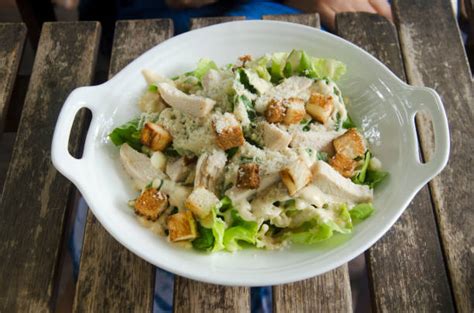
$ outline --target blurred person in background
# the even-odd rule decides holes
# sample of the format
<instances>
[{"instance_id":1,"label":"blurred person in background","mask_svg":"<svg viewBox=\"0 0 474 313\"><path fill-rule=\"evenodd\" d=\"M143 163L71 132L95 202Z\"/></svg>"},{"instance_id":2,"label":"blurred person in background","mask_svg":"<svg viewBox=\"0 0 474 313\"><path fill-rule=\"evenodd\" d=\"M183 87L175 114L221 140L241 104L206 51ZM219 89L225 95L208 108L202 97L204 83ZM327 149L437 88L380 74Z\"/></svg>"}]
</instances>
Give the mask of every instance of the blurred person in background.
<instances>
[{"instance_id":1,"label":"blurred person in background","mask_svg":"<svg viewBox=\"0 0 474 313\"><path fill-rule=\"evenodd\" d=\"M244 16L248 19L260 19L263 14L293 14L305 12L319 12L323 25L330 30L334 30L335 16L338 12L359 11L377 13L391 20L392 16L390 6L387 0L298 0L281 1L261 0L143 0L81 0L79 4L79 15L81 20L100 20L106 28L112 28L114 20L121 19L168 18L173 19L176 33L180 33L189 30L189 19L195 17L226 16ZM70 6L78 0L63 0Z\"/></svg>"}]
</instances>

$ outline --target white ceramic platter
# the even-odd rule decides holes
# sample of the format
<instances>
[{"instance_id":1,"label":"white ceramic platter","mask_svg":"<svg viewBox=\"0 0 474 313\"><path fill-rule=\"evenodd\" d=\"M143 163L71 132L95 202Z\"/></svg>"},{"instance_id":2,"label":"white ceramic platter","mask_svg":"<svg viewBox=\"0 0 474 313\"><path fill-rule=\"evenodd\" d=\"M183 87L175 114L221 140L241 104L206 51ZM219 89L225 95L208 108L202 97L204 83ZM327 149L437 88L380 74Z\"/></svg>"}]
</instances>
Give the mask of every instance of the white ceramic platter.
<instances>
[{"instance_id":1,"label":"white ceramic platter","mask_svg":"<svg viewBox=\"0 0 474 313\"><path fill-rule=\"evenodd\" d=\"M382 64L366 52L352 44L331 34L309 27L285 22L265 21L240 21L221 24L189 32L170 39L146 52L130 64L109 81L99 86L78 88L70 94L60 113L53 140L52 159L56 168L76 185L85 198L94 214L111 235L131 251L154 265L179 275L202 281L227 285L263 286L292 282L321 274L342 265L366 250L392 226L421 187L441 171L447 162L449 153L449 134L446 116L440 97L432 89L409 86L402 82ZM231 253L204 254L174 246L141 225L126 202L136 196L118 160L118 149L108 142L107 135L113 128L138 115L137 100L146 87L140 71L147 68L170 77L193 69L200 58L207 57L222 65L235 61L238 56L250 54L256 57L270 52L287 51L303 48L309 55L339 59L347 64L347 73L339 83L344 95L350 98L349 112L371 142L371 149L391 175L376 191L374 204L377 209L372 216L355 227L352 235L336 236L326 243L313 246L295 246L279 251L268 251L252 249ZM414 119L415 113L421 110L429 111L433 120L436 149L429 163L420 164ZM88 107L93 114L82 159L74 159L67 151L67 142L75 114L82 107Z\"/></svg>"}]
</instances>

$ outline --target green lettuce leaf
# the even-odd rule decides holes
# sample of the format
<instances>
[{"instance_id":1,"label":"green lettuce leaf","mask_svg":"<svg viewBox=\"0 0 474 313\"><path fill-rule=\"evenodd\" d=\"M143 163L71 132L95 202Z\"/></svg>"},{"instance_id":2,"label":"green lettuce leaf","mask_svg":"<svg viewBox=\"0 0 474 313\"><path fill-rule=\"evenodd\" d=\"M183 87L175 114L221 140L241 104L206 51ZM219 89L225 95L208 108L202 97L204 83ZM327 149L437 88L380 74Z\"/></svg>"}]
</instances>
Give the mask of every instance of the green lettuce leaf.
<instances>
[{"instance_id":1,"label":"green lettuce leaf","mask_svg":"<svg viewBox=\"0 0 474 313\"><path fill-rule=\"evenodd\" d=\"M370 161L371 157L371 153L368 151L366 151L364 158L364 162L362 167L358 174L356 174L353 178L352 176L352 181L356 184L364 184L366 179L366 175Z\"/></svg>"},{"instance_id":2,"label":"green lettuce leaf","mask_svg":"<svg viewBox=\"0 0 474 313\"><path fill-rule=\"evenodd\" d=\"M199 237L198 237L192 241L193 248L201 251L214 252L224 249L223 238L224 240L224 233L226 228L226 224L221 218L217 216L218 211L217 207L213 208L209 217L199 223L198 222L198 227Z\"/></svg>"},{"instance_id":3,"label":"green lettuce leaf","mask_svg":"<svg viewBox=\"0 0 474 313\"><path fill-rule=\"evenodd\" d=\"M346 72L346 65L340 61L332 59L318 58L312 58L312 66L310 72L308 70L309 76L315 76L312 78L327 78L331 79L335 81L339 80Z\"/></svg>"},{"instance_id":4,"label":"green lettuce leaf","mask_svg":"<svg viewBox=\"0 0 474 313\"><path fill-rule=\"evenodd\" d=\"M282 79L285 77L284 72L286 61L288 54L289 53L282 52L278 52L280 53L276 53L272 54L271 59L270 76L271 74L271 82L276 83L277 83Z\"/></svg>"},{"instance_id":5,"label":"green lettuce leaf","mask_svg":"<svg viewBox=\"0 0 474 313\"><path fill-rule=\"evenodd\" d=\"M232 222L231 227L225 230L223 242L225 249L232 252L243 248L242 242L254 245L257 239L258 225L256 222L246 221L242 218L239 215L235 209L231 210L232 216Z\"/></svg>"},{"instance_id":6,"label":"green lettuce leaf","mask_svg":"<svg viewBox=\"0 0 474 313\"><path fill-rule=\"evenodd\" d=\"M212 229L207 228L203 227L200 223L196 223L198 224L198 229L199 237L198 237L192 241L192 245L196 250L205 251L210 251L214 246L215 240Z\"/></svg>"},{"instance_id":7,"label":"green lettuce leaf","mask_svg":"<svg viewBox=\"0 0 474 313\"><path fill-rule=\"evenodd\" d=\"M207 74L208 71L212 69L217 70L218 68L214 61L211 60L206 58L202 58L204 59L200 59L194 72L191 74L200 80L201 80L203 76Z\"/></svg>"},{"instance_id":8,"label":"green lettuce leaf","mask_svg":"<svg viewBox=\"0 0 474 313\"><path fill-rule=\"evenodd\" d=\"M140 129L138 128L139 122L138 118L130 121L114 129L109 135L110 140L115 144L113 145L119 146L125 143L127 143L134 149L138 151L142 151L141 150L142 145L140 141Z\"/></svg>"},{"instance_id":9,"label":"green lettuce leaf","mask_svg":"<svg viewBox=\"0 0 474 313\"><path fill-rule=\"evenodd\" d=\"M373 205L370 203L362 203L355 206L349 211L350 215L350 217L354 220L363 220L370 216L373 213L374 209Z\"/></svg>"},{"instance_id":10,"label":"green lettuce leaf","mask_svg":"<svg viewBox=\"0 0 474 313\"><path fill-rule=\"evenodd\" d=\"M367 151L364 158L364 162L362 167L358 174L352 177L352 181L357 184L361 184L368 185L372 189L376 187L380 183L390 174L384 171L378 170L373 170L369 168L370 161L372 157L370 152Z\"/></svg>"},{"instance_id":11,"label":"green lettuce leaf","mask_svg":"<svg viewBox=\"0 0 474 313\"><path fill-rule=\"evenodd\" d=\"M355 128L357 127L349 115L347 115L347 119L343 122L342 127L346 129Z\"/></svg>"},{"instance_id":12,"label":"green lettuce leaf","mask_svg":"<svg viewBox=\"0 0 474 313\"><path fill-rule=\"evenodd\" d=\"M366 175L365 181L364 183L368 185L369 185L369 187L373 189L387 177L388 177L389 173L384 171L368 169Z\"/></svg>"},{"instance_id":13,"label":"green lettuce leaf","mask_svg":"<svg viewBox=\"0 0 474 313\"><path fill-rule=\"evenodd\" d=\"M321 224L315 226L307 231L298 232L294 233L291 233L286 237L290 240L295 243L306 244L313 244L331 238L333 235L333 230L329 225L325 224Z\"/></svg>"},{"instance_id":14,"label":"green lettuce leaf","mask_svg":"<svg viewBox=\"0 0 474 313\"><path fill-rule=\"evenodd\" d=\"M345 204L336 209L334 218L323 220L320 216L304 223L296 229L286 234L286 238L296 243L313 244L328 239L333 236L334 232L338 232L344 234L348 234L352 232L353 225L351 216L347 207Z\"/></svg>"}]
</instances>

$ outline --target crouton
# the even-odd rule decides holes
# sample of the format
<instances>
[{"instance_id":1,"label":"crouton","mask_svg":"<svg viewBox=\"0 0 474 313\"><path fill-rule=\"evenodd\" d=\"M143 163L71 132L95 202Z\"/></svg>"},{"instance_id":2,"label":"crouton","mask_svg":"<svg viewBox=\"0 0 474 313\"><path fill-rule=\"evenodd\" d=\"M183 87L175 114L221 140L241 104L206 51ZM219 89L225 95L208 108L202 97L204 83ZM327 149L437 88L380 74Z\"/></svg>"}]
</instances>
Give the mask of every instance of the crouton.
<instances>
[{"instance_id":1,"label":"crouton","mask_svg":"<svg viewBox=\"0 0 474 313\"><path fill-rule=\"evenodd\" d=\"M332 96L328 95L323 95L319 93L315 92L311 94L311 95L306 106L306 110L309 115L314 119L320 123L325 124L329 118L333 110L334 106L333 100Z\"/></svg>"},{"instance_id":2,"label":"crouton","mask_svg":"<svg viewBox=\"0 0 474 313\"><path fill-rule=\"evenodd\" d=\"M286 109L284 114L283 123L287 125L295 124L299 123L303 119L306 114L306 112L304 104L304 100L300 98L292 97L293 98L286 99L283 101L283 105Z\"/></svg>"},{"instance_id":3,"label":"crouton","mask_svg":"<svg viewBox=\"0 0 474 313\"><path fill-rule=\"evenodd\" d=\"M202 187L197 187L193 191L188 197L185 202L185 207L191 211L195 215L200 218L204 218L209 215L211 211L219 202L219 200L214 193Z\"/></svg>"},{"instance_id":4,"label":"crouton","mask_svg":"<svg viewBox=\"0 0 474 313\"><path fill-rule=\"evenodd\" d=\"M183 211L185 212L180 212L169 216L167 220L167 224L169 232L169 239L174 242L195 239L197 236L196 223L194 219L193 215L191 211Z\"/></svg>"},{"instance_id":5,"label":"crouton","mask_svg":"<svg viewBox=\"0 0 474 313\"><path fill-rule=\"evenodd\" d=\"M245 141L241 125L238 122L233 114L229 113L225 113L224 115L215 117L212 124L216 135L216 143L221 149L226 150L243 145Z\"/></svg>"},{"instance_id":6,"label":"crouton","mask_svg":"<svg viewBox=\"0 0 474 313\"><path fill-rule=\"evenodd\" d=\"M239 188L250 189L256 189L259 187L260 183L259 169L259 165L255 163L246 163L240 165L237 174L237 182L236 186Z\"/></svg>"},{"instance_id":7,"label":"crouton","mask_svg":"<svg viewBox=\"0 0 474 313\"><path fill-rule=\"evenodd\" d=\"M168 205L168 201L166 195L154 188L151 188L144 191L135 201L134 210L137 215L142 216L151 221L156 221L161 213L166 209Z\"/></svg>"},{"instance_id":8,"label":"crouton","mask_svg":"<svg viewBox=\"0 0 474 313\"><path fill-rule=\"evenodd\" d=\"M344 156L344 155L338 153L330 159L329 164L335 169L343 176L347 178L348 178L352 177L356 166L357 162Z\"/></svg>"},{"instance_id":9,"label":"crouton","mask_svg":"<svg viewBox=\"0 0 474 313\"><path fill-rule=\"evenodd\" d=\"M303 159L298 159L297 161L292 163L285 168L280 171L280 174L282 181L288 189L289 195L294 195L298 191L307 185L311 180L312 176L311 171L306 164Z\"/></svg>"},{"instance_id":10,"label":"crouton","mask_svg":"<svg viewBox=\"0 0 474 313\"><path fill-rule=\"evenodd\" d=\"M147 122L144 126L142 130L140 139L141 143L147 146L154 151L163 151L168 145L172 140L170 133L160 125L149 122Z\"/></svg>"},{"instance_id":11,"label":"crouton","mask_svg":"<svg viewBox=\"0 0 474 313\"><path fill-rule=\"evenodd\" d=\"M283 105L282 101L278 101L274 99L272 99L268 104L267 109L266 109L264 114L266 119L269 123L279 123L283 122L285 115L286 108Z\"/></svg>"},{"instance_id":12,"label":"crouton","mask_svg":"<svg viewBox=\"0 0 474 313\"><path fill-rule=\"evenodd\" d=\"M362 157L366 150L364 140L362 136L355 128L351 128L342 135L337 138L333 140L333 145L335 149L336 153L340 154L350 159L354 159L358 157Z\"/></svg>"}]
</instances>

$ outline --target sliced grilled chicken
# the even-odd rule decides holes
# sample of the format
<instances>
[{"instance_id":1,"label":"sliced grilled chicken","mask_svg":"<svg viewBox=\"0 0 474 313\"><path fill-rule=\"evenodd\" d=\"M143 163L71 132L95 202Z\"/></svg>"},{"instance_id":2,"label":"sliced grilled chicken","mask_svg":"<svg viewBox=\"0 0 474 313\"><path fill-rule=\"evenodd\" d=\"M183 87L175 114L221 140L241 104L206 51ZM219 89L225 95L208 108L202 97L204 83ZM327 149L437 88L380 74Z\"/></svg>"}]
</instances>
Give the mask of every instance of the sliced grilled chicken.
<instances>
[{"instance_id":1,"label":"sliced grilled chicken","mask_svg":"<svg viewBox=\"0 0 474 313\"><path fill-rule=\"evenodd\" d=\"M172 181L177 182L182 182L187 178L191 171L191 167L189 165L189 161L184 157L179 157L181 158L170 161L172 160L167 161L165 173L169 176Z\"/></svg>"},{"instance_id":2,"label":"sliced grilled chicken","mask_svg":"<svg viewBox=\"0 0 474 313\"><path fill-rule=\"evenodd\" d=\"M152 71L147 69L143 69L142 72L142 74L146 81L148 85L150 85L160 83L167 83L173 86L175 85L173 80L170 79L162 76Z\"/></svg>"},{"instance_id":3,"label":"sliced grilled chicken","mask_svg":"<svg viewBox=\"0 0 474 313\"><path fill-rule=\"evenodd\" d=\"M319 152L325 152L331 155L334 154L333 140L343 134L346 130L335 131L331 131L323 130L319 131L316 129L311 129L308 131L297 130L292 133L293 137L290 146L293 148L303 147L304 148L308 147Z\"/></svg>"},{"instance_id":4,"label":"sliced grilled chicken","mask_svg":"<svg viewBox=\"0 0 474 313\"><path fill-rule=\"evenodd\" d=\"M335 196L344 200L355 203L370 202L373 200L373 191L368 186L355 184L349 179L342 176L339 172L323 161L317 161L312 169L313 179L313 183L322 191L332 196Z\"/></svg>"},{"instance_id":5,"label":"sliced grilled chicken","mask_svg":"<svg viewBox=\"0 0 474 313\"><path fill-rule=\"evenodd\" d=\"M133 181L136 188L141 190L142 189L156 178L165 176L164 174L153 166L150 159L144 154L140 153L132 148L125 142L120 149L120 159L125 171L129 174Z\"/></svg>"},{"instance_id":6,"label":"sliced grilled chicken","mask_svg":"<svg viewBox=\"0 0 474 313\"><path fill-rule=\"evenodd\" d=\"M239 188L235 186L227 190L225 194L235 203L239 203L248 199L256 194L261 191L276 183L279 179L279 173L274 173L272 174L261 177L259 188L255 189L247 189Z\"/></svg>"},{"instance_id":7,"label":"sliced grilled chicken","mask_svg":"<svg viewBox=\"0 0 474 313\"><path fill-rule=\"evenodd\" d=\"M216 102L211 99L195 95L190 95L186 94L180 90L170 84L166 83L158 83L157 85L161 96L166 103L180 111L196 117L203 117L209 114Z\"/></svg>"},{"instance_id":8,"label":"sliced grilled chicken","mask_svg":"<svg viewBox=\"0 0 474 313\"><path fill-rule=\"evenodd\" d=\"M287 148L292 139L291 135L279 128L275 125L265 122L263 122L263 137L265 146L270 149L280 151Z\"/></svg>"},{"instance_id":9,"label":"sliced grilled chicken","mask_svg":"<svg viewBox=\"0 0 474 313\"><path fill-rule=\"evenodd\" d=\"M221 150L215 150L211 153L205 153L200 156L197 162L196 169L196 174L194 184L195 188L199 187L203 187L212 192L217 194L220 181L223 179L224 169L227 159L225 152Z\"/></svg>"}]
</instances>

